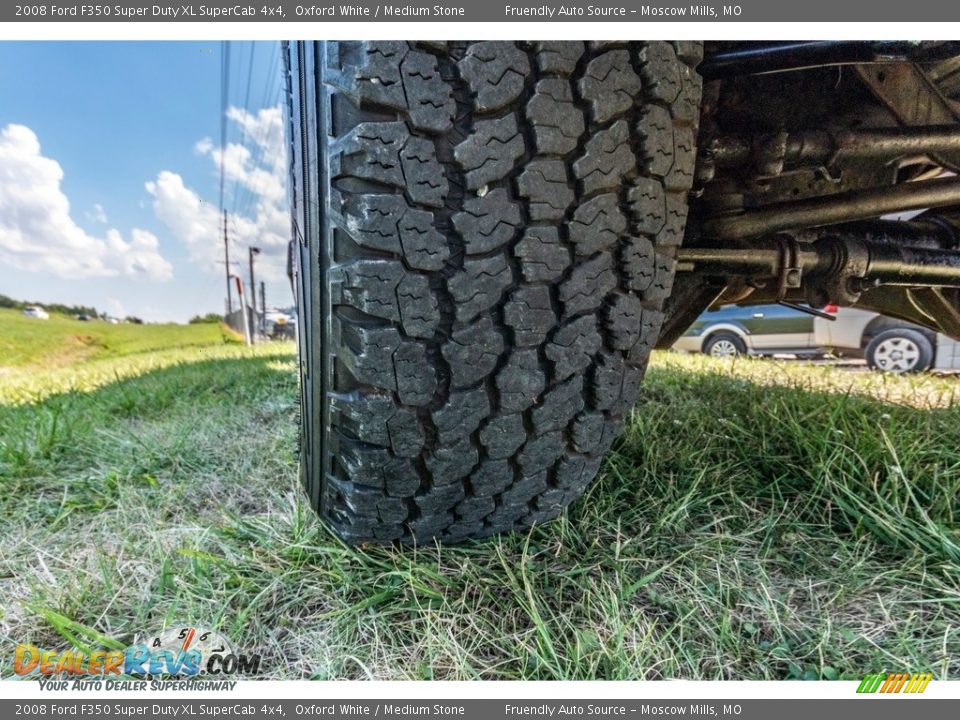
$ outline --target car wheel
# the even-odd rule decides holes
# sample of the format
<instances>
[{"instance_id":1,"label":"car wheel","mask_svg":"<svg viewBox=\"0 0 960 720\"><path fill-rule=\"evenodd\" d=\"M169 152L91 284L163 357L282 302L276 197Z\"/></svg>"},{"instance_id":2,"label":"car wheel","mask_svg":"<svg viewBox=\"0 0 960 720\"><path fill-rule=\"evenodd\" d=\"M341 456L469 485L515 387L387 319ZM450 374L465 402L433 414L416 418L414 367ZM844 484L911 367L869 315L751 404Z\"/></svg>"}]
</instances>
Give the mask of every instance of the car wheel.
<instances>
[{"instance_id":1,"label":"car wheel","mask_svg":"<svg viewBox=\"0 0 960 720\"><path fill-rule=\"evenodd\" d=\"M719 358L728 358L735 357L746 354L747 350L746 346L742 340L733 333L722 332L714 335L709 338L703 349L703 353L712 357Z\"/></svg>"},{"instance_id":2,"label":"car wheel","mask_svg":"<svg viewBox=\"0 0 960 720\"><path fill-rule=\"evenodd\" d=\"M869 367L887 372L898 373L920 372L929 368L932 363L934 351L931 341L923 334L917 331L908 329L892 329L883 332L874 337L867 346L865 355Z\"/></svg>"},{"instance_id":3,"label":"car wheel","mask_svg":"<svg viewBox=\"0 0 960 720\"><path fill-rule=\"evenodd\" d=\"M702 54L698 43L480 42L313 42L288 44L295 218L302 406L301 470L312 505L341 538L354 543L454 541L529 527L555 517L584 491L621 428L660 330L663 303L672 290L675 252L682 239L694 164L701 84L694 70Z\"/></svg>"}]
</instances>

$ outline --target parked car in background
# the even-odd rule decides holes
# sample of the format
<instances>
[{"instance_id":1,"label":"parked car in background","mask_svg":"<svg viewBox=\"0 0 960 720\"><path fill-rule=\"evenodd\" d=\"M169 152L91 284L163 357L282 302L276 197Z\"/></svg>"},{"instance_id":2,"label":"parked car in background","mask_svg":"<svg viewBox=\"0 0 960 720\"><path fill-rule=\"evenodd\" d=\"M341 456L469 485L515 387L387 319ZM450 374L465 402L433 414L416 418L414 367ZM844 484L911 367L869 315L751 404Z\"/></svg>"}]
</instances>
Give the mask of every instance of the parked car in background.
<instances>
[{"instance_id":1,"label":"parked car in background","mask_svg":"<svg viewBox=\"0 0 960 720\"><path fill-rule=\"evenodd\" d=\"M264 319L264 331L267 336L274 340L285 339L293 339L295 331L296 321L295 316L290 311L277 309L267 310Z\"/></svg>"},{"instance_id":2,"label":"parked car in background","mask_svg":"<svg viewBox=\"0 0 960 720\"><path fill-rule=\"evenodd\" d=\"M23 316L28 317L45 320L49 319L49 314L42 308L38 306L26 306L23 310Z\"/></svg>"},{"instance_id":3,"label":"parked car in background","mask_svg":"<svg viewBox=\"0 0 960 720\"><path fill-rule=\"evenodd\" d=\"M923 371L931 368L944 370L960 368L960 344L948 337L913 324L865 310L828 306L825 310L832 320L778 304L760 305L732 305L704 312L672 346L676 350L708 354L715 357L786 354L801 356L818 356L835 355L865 358L871 368L898 373Z\"/></svg>"}]
</instances>

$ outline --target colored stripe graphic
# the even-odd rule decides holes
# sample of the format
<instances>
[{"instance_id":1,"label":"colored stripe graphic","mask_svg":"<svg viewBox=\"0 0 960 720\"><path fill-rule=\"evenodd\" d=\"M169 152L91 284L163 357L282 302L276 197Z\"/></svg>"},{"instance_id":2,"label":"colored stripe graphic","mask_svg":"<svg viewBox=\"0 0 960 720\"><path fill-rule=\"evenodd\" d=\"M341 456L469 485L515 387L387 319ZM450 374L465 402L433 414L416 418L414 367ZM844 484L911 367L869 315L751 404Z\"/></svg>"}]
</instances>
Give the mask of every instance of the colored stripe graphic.
<instances>
[{"instance_id":1,"label":"colored stripe graphic","mask_svg":"<svg viewBox=\"0 0 960 720\"><path fill-rule=\"evenodd\" d=\"M888 694L904 693L911 694L923 693L932 678L932 673L870 673L865 675L857 689L856 693L869 694L875 693Z\"/></svg>"}]
</instances>

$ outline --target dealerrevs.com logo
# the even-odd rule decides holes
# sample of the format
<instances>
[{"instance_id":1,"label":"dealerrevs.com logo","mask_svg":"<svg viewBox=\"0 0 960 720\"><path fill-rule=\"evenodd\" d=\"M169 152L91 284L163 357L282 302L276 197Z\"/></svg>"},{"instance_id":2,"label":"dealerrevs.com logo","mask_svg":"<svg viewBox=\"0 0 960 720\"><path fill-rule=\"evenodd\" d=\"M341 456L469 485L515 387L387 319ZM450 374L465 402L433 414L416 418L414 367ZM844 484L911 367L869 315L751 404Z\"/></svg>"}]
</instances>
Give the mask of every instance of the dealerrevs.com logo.
<instances>
[{"instance_id":1,"label":"dealerrevs.com logo","mask_svg":"<svg viewBox=\"0 0 960 720\"><path fill-rule=\"evenodd\" d=\"M144 679L167 678L193 679L203 676L219 677L257 674L260 669L261 655L236 651L224 637L215 631L189 626L171 628L149 636L124 649L95 650L88 652L73 650L57 652L42 649L32 644L17 644L14 654L14 672L22 676L39 675L41 679L70 678L77 680L106 679L128 677L142 681L132 683L110 682L108 689L145 690ZM66 682L58 683L51 689L66 689ZM166 687L168 681L160 681L155 687Z\"/></svg>"}]
</instances>

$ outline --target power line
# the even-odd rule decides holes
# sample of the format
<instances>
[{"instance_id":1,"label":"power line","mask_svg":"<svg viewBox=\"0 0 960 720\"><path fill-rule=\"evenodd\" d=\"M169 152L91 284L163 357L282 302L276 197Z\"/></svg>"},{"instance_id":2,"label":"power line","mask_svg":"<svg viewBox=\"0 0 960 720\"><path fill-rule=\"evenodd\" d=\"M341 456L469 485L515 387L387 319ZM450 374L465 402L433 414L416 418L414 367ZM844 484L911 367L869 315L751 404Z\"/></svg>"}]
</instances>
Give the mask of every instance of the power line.
<instances>
[{"instance_id":1,"label":"power line","mask_svg":"<svg viewBox=\"0 0 960 720\"><path fill-rule=\"evenodd\" d=\"M224 162L227 133L227 109L229 101L230 51L230 41L222 41L221 56L221 101L220 124L220 166L219 203L221 212L225 210L224 196L225 190L225 177Z\"/></svg>"},{"instance_id":2,"label":"power line","mask_svg":"<svg viewBox=\"0 0 960 720\"><path fill-rule=\"evenodd\" d=\"M248 66L246 76L246 88L244 98L244 109L248 116L252 114L250 108L250 95L256 46L255 41L250 41L250 49ZM233 212L236 213L239 184L239 174L235 181L233 191ZM246 124L241 122L241 130L240 147L245 146L246 136Z\"/></svg>"}]
</instances>

